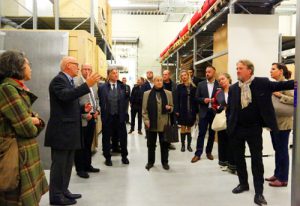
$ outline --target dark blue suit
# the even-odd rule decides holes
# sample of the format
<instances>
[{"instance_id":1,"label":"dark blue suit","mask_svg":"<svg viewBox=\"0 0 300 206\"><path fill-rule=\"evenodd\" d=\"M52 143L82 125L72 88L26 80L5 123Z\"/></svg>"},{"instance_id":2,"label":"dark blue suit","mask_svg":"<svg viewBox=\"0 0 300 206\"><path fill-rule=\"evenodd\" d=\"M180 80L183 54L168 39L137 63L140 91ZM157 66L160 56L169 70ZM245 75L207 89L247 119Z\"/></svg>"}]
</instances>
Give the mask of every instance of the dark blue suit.
<instances>
[{"instance_id":1,"label":"dark blue suit","mask_svg":"<svg viewBox=\"0 0 300 206\"><path fill-rule=\"evenodd\" d=\"M83 142L81 132L81 114L83 107L81 109L78 98L90 92L89 86L85 83L80 86L75 88L71 83L67 76L61 71L51 82L49 87L50 101L50 118L47 127L45 137L45 146L51 147L51 157L52 161L50 173L50 188L49 193L51 202L63 197L65 193L68 193L68 189L74 158L75 149L81 149Z\"/></svg>"},{"instance_id":2,"label":"dark blue suit","mask_svg":"<svg viewBox=\"0 0 300 206\"><path fill-rule=\"evenodd\" d=\"M199 133L197 141L197 146L196 150L195 155L196 156L200 157L202 155L204 143L205 135L207 131L208 125L209 127L209 135L206 148L206 154L211 154L213 147L215 136L215 132L211 129L211 125L213 121L215 114L213 109L212 108L208 108L208 103L207 105L204 101L205 98L213 98L219 86L218 82L215 79L212 95L213 96L209 97L208 87L207 84L207 80L200 82L197 87L196 96L196 101L199 105Z\"/></svg>"},{"instance_id":3,"label":"dark blue suit","mask_svg":"<svg viewBox=\"0 0 300 206\"><path fill-rule=\"evenodd\" d=\"M263 147L262 136L262 127L269 127L276 135L278 132L278 128L276 120L275 113L271 97L273 92L277 91L294 89L294 81L274 82L271 81L267 78L263 78L255 77L250 86L252 97L252 102L244 109L241 108L241 90L238 83L231 86L229 91L227 112L227 127L228 135L233 138L236 163L239 180L240 184L244 185L248 185L248 177L245 159L244 155L245 151L245 142L248 143L251 155L252 169L255 191L256 194L263 194L263 188L264 178L263 180L264 169L262 159L262 151Z\"/></svg>"},{"instance_id":4,"label":"dark blue suit","mask_svg":"<svg viewBox=\"0 0 300 206\"><path fill-rule=\"evenodd\" d=\"M111 89L111 85L107 82L101 85L98 90L99 101L101 110L102 130L102 140L103 154L106 159L111 160L110 148L111 150L111 138L116 134L118 139L120 140L121 152L123 158L127 157L128 153L127 148L127 142L126 119L126 93L124 84L119 81L117 82L118 104L118 110L116 115L110 115L110 103L108 99L109 92Z\"/></svg>"}]
</instances>

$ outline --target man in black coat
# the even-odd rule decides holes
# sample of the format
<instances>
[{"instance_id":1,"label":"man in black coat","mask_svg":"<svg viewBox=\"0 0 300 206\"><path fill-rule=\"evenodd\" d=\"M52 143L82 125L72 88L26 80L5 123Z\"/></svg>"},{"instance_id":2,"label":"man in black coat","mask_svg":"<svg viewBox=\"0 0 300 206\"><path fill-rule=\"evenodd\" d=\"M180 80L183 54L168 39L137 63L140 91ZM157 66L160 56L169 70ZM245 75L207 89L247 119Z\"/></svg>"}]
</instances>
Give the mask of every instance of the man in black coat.
<instances>
[{"instance_id":1,"label":"man in black coat","mask_svg":"<svg viewBox=\"0 0 300 206\"><path fill-rule=\"evenodd\" d=\"M188 71L189 74L192 80L192 81L197 88L198 84L198 83L202 81L202 80L194 75L194 69L193 68L189 68Z\"/></svg>"},{"instance_id":2,"label":"man in black coat","mask_svg":"<svg viewBox=\"0 0 300 206\"><path fill-rule=\"evenodd\" d=\"M61 71L51 82L49 87L50 99L50 118L47 127L45 137L45 146L51 147L51 155L52 161L50 173L50 189L49 193L50 199L50 204L61 205L67 205L76 204L76 199L82 196L79 194L72 194L68 189L74 158L75 150L82 148L81 123L81 112L88 112L91 110L91 106L85 105L80 106L78 98L90 92L90 88L99 81L100 77L98 74L94 74L87 78L86 82L80 86L75 88L74 82L73 78L78 75L79 70L78 65L78 61L73 57L64 57L61 62Z\"/></svg>"},{"instance_id":3,"label":"man in black coat","mask_svg":"<svg viewBox=\"0 0 300 206\"><path fill-rule=\"evenodd\" d=\"M127 114L126 112L126 122L127 124L131 123L129 121L129 113L128 115L129 103L131 94L131 90L130 86L126 84L127 82L127 81L126 77L124 77L122 78L122 82L125 86L126 100L126 102L127 112L126 110Z\"/></svg>"},{"instance_id":4,"label":"man in black coat","mask_svg":"<svg viewBox=\"0 0 300 206\"><path fill-rule=\"evenodd\" d=\"M147 78L144 84L143 85L143 91L145 92L152 89L154 84L153 81L153 76L154 78L153 73L153 71L150 70L146 72L146 76Z\"/></svg>"},{"instance_id":5,"label":"man in black coat","mask_svg":"<svg viewBox=\"0 0 300 206\"><path fill-rule=\"evenodd\" d=\"M130 135L134 130L135 124L135 119L137 113L138 115L138 134L142 135L142 130L141 132L142 126L142 110L143 92L144 94L143 89L142 87L144 83L142 78L138 78L137 83L132 90L130 98L131 112L131 128L129 132Z\"/></svg>"},{"instance_id":6,"label":"man in black coat","mask_svg":"<svg viewBox=\"0 0 300 206\"><path fill-rule=\"evenodd\" d=\"M164 89L168 90L168 91L172 92L172 96L174 100L175 99L175 95L177 86L178 85L171 80L171 75L169 70L164 70L163 73L163 85ZM169 113L170 117L171 124L174 124L176 120L175 121L175 117L174 112L170 114ZM169 143L168 146L169 149L172 150L176 150L176 148L173 144ZM174 103L175 105L175 102Z\"/></svg>"},{"instance_id":7,"label":"man in black coat","mask_svg":"<svg viewBox=\"0 0 300 206\"><path fill-rule=\"evenodd\" d=\"M122 82L118 81L118 72L115 68L108 71L108 81L100 86L98 92L100 106L101 110L102 130L102 144L103 154L106 160L104 165L112 166L111 155L111 137L117 136L120 141L122 160L122 164L129 164L129 161L127 157L128 153L127 148L127 142L126 119L126 95L125 86Z\"/></svg>"},{"instance_id":8,"label":"man in black coat","mask_svg":"<svg viewBox=\"0 0 300 206\"><path fill-rule=\"evenodd\" d=\"M277 82L273 82L266 78L254 77L254 65L248 60L240 60L237 64L237 74L239 82L236 83L230 87L228 99L227 116L227 127L228 135L232 138L234 143L236 164L239 180L239 185L231 191L236 194L249 190L248 177L245 158L245 144L247 141L251 155L251 164L255 190L254 202L259 205L266 204L267 203L263 195L263 185L264 181L263 177L264 173L264 168L262 160L263 141L262 138L262 128L267 127L275 133L278 133L278 127L276 121L275 113L271 98L273 91L290 90L294 88L294 81Z\"/></svg>"},{"instance_id":9,"label":"man in black coat","mask_svg":"<svg viewBox=\"0 0 300 206\"><path fill-rule=\"evenodd\" d=\"M206 155L209 160L215 159L211 153L212 151L215 138L215 132L211 128L212 123L215 116L215 113L212 107L213 99L219 85L215 78L216 69L212 66L208 66L206 69L206 81L203 81L198 84L196 92L196 101L199 105L199 133L197 141L197 145L195 155L190 162L194 163L201 159L201 156L203 152L204 141L208 126L209 126L209 135L206 148Z\"/></svg>"}]
</instances>

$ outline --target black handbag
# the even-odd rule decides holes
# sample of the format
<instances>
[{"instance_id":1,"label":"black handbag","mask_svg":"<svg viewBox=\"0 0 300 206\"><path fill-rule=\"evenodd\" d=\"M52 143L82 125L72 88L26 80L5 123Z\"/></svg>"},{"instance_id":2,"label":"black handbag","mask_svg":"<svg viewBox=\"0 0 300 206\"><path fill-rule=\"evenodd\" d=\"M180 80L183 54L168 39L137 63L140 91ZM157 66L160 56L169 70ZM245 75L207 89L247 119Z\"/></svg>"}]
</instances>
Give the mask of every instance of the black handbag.
<instances>
[{"instance_id":1,"label":"black handbag","mask_svg":"<svg viewBox=\"0 0 300 206\"><path fill-rule=\"evenodd\" d=\"M168 114L168 120L167 125L164 126L164 141L170 143L174 143L179 142L178 127L179 126L175 123L172 125L171 126L170 119L170 114Z\"/></svg>"}]
</instances>

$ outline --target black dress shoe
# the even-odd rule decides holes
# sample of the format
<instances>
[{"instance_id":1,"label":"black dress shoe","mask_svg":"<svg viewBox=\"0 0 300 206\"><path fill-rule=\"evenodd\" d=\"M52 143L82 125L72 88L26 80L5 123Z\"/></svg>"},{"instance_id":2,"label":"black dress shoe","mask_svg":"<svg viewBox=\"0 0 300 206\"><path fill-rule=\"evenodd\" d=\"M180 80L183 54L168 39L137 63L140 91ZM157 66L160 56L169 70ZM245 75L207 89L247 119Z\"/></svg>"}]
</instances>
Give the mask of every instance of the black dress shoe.
<instances>
[{"instance_id":1,"label":"black dress shoe","mask_svg":"<svg viewBox=\"0 0 300 206\"><path fill-rule=\"evenodd\" d=\"M168 170L170 169L170 166L167 164L163 164L162 167L163 165L163 169Z\"/></svg>"},{"instance_id":2,"label":"black dress shoe","mask_svg":"<svg viewBox=\"0 0 300 206\"><path fill-rule=\"evenodd\" d=\"M61 197L56 197L51 200L50 201L50 205L73 205L77 203L78 202L74 199L70 199L63 196Z\"/></svg>"},{"instance_id":3,"label":"black dress shoe","mask_svg":"<svg viewBox=\"0 0 300 206\"><path fill-rule=\"evenodd\" d=\"M143 135L142 131L140 129L138 132L139 135Z\"/></svg>"},{"instance_id":4,"label":"black dress shoe","mask_svg":"<svg viewBox=\"0 0 300 206\"><path fill-rule=\"evenodd\" d=\"M237 187L232 190L232 193L237 194L241 193L245 191L249 191L249 185L243 185L239 184Z\"/></svg>"},{"instance_id":5,"label":"black dress shoe","mask_svg":"<svg viewBox=\"0 0 300 206\"><path fill-rule=\"evenodd\" d=\"M129 134L133 133L134 130L131 130L127 133Z\"/></svg>"},{"instance_id":6,"label":"black dress shoe","mask_svg":"<svg viewBox=\"0 0 300 206\"><path fill-rule=\"evenodd\" d=\"M78 199L82 197L82 195L80 194L73 194L69 191L68 191L64 193L64 196L69 199Z\"/></svg>"},{"instance_id":7,"label":"black dress shoe","mask_svg":"<svg viewBox=\"0 0 300 206\"><path fill-rule=\"evenodd\" d=\"M82 178L89 178L89 174L87 172L83 171L79 171L78 173L77 171L77 175Z\"/></svg>"},{"instance_id":8,"label":"black dress shoe","mask_svg":"<svg viewBox=\"0 0 300 206\"><path fill-rule=\"evenodd\" d=\"M90 166L88 170L87 171L87 172L96 173L100 172L100 169L99 168L95 168L92 166Z\"/></svg>"},{"instance_id":9,"label":"black dress shoe","mask_svg":"<svg viewBox=\"0 0 300 206\"><path fill-rule=\"evenodd\" d=\"M125 164L129 164L129 162L128 158L122 158L122 163Z\"/></svg>"},{"instance_id":10,"label":"black dress shoe","mask_svg":"<svg viewBox=\"0 0 300 206\"><path fill-rule=\"evenodd\" d=\"M148 164L144 167L149 171L153 166L153 164L149 163L146 163Z\"/></svg>"},{"instance_id":11,"label":"black dress shoe","mask_svg":"<svg viewBox=\"0 0 300 206\"><path fill-rule=\"evenodd\" d=\"M255 194L254 201L256 204L262 206L263 205L267 205L267 201L265 199L263 195L259 194Z\"/></svg>"},{"instance_id":12,"label":"black dress shoe","mask_svg":"<svg viewBox=\"0 0 300 206\"><path fill-rule=\"evenodd\" d=\"M108 166L112 166L112 161L110 160L105 160L105 165Z\"/></svg>"}]
</instances>

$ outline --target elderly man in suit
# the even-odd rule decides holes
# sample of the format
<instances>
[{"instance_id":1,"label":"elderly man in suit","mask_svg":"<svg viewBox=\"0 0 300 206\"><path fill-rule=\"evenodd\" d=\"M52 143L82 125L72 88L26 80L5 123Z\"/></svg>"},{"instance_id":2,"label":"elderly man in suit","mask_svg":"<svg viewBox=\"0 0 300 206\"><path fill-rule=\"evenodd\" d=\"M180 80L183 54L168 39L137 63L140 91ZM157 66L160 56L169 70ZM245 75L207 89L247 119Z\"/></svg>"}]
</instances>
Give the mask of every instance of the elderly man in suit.
<instances>
[{"instance_id":1,"label":"elderly man in suit","mask_svg":"<svg viewBox=\"0 0 300 206\"><path fill-rule=\"evenodd\" d=\"M92 167L92 153L91 149L94 136L95 129L98 116L100 114L99 101L97 93L97 85L92 86L90 89L90 93L80 97L80 105L84 105L88 103L92 104L92 110L88 113L84 113L81 115L82 121L82 128L83 140L84 144L82 149L76 151L74 160L77 173L78 176L84 178L89 178L88 172L94 172L92 173L100 172L100 169ZM76 85L80 86L85 83L87 78L91 75L92 71L92 66L89 64L83 64L81 68L81 77L77 78Z\"/></svg>"},{"instance_id":2,"label":"elderly man in suit","mask_svg":"<svg viewBox=\"0 0 300 206\"><path fill-rule=\"evenodd\" d=\"M60 63L61 71L51 82L49 87L50 99L50 118L47 127L45 137L45 146L51 147L51 156L52 162L50 172L50 188L49 192L50 200L50 204L59 205L69 205L76 204L76 199L82 196L79 194L72 194L68 189L74 158L75 150L82 148L81 123L81 114L83 111L90 112L91 108L90 103L80 107L79 101L79 97L89 93L91 87L99 81L100 77L98 74L94 74L87 78L85 83L78 87L75 87L73 78L77 76L79 71L77 58L72 57L64 57Z\"/></svg>"},{"instance_id":3,"label":"elderly man in suit","mask_svg":"<svg viewBox=\"0 0 300 206\"><path fill-rule=\"evenodd\" d=\"M103 154L105 158L105 166L112 166L111 155L111 137L117 134L117 137L120 141L122 161L123 164L129 164L128 156L127 143L126 118L126 95L125 86L122 82L118 81L118 72L115 68L108 71L108 81L100 86L98 92L99 99L101 111L102 128L102 140Z\"/></svg>"},{"instance_id":4,"label":"elderly man in suit","mask_svg":"<svg viewBox=\"0 0 300 206\"><path fill-rule=\"evenodd\" d=\"M273 91L290 90L294 88L294 81L273 82L266 78L254 77L254 64L248 60L240 60L237 64L237 75L239 81L230 87L228 96L227 119L227 127L228 135L233 138L236 163L239 181L239 185L231 191L236 194L249 190L248 177L245 158L245 144L247 141L251 155L251 164L253 176L255 192L254 202L259 205L266 205L267 203L263 195L264 173L264 168L262 160L262 151L263 147L262 132L262 128L265 127L270 128L272 132L276 134L279 132L274 109L271 98Z\"/></svg>"},{"instance_id":5,"label":"elderly man in suit","mask_svg":"<svg viewBox=\"0 0 300 206\"><path fill-rule=\"evenodd\" d=\"M215 116L215 113L212 107L213 99L219 85L215 78L216 69L212 66L208 66L206 69L206 81L203 81L198 84L196 92L196 100L199 105L199 133L197 141L197 146L196 150L195 155L191 161L193 163L194 163L201 159L201 156L203 152L204 141L208 126L209 126L209 135L206 148L206 155L209 160L213 160L214 158L212 154L211 154L213 147L215 136L215 132L211 128L212 123Z\"/></svg>"}]
</instances>

